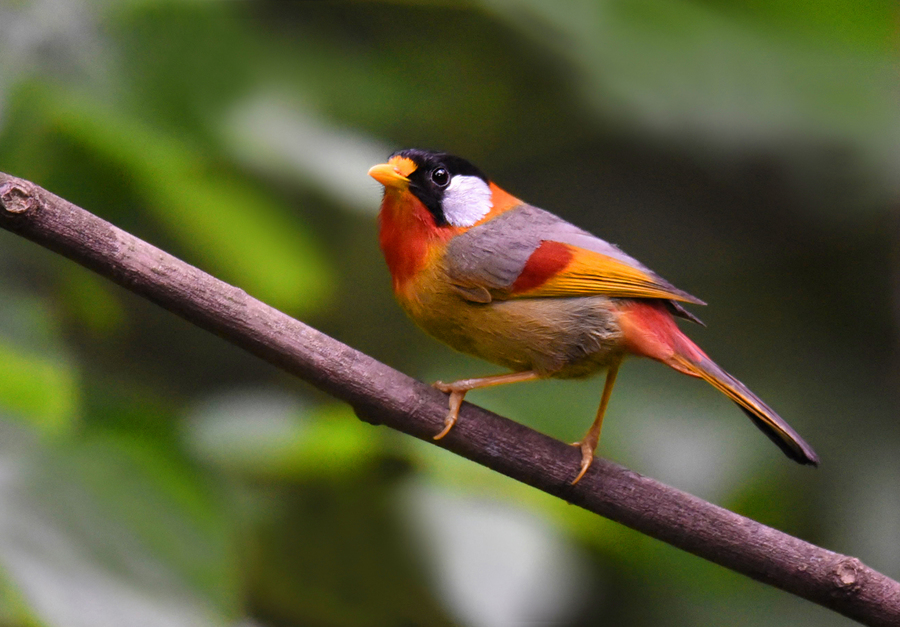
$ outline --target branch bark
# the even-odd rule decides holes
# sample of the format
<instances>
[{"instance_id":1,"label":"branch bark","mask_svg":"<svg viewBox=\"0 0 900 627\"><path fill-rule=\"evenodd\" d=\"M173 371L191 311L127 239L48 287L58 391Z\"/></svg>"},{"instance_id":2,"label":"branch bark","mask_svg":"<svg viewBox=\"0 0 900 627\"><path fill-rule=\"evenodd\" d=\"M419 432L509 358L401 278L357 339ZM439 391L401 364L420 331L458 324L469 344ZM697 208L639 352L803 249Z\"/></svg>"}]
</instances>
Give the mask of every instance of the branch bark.
<instances>
[{"instance_id":1,"label":"branch bark","mask_svg":"<svg viewBox=\"0 0 900 627\"><path fill-rule=\"evenodd\" d=\"M851 557L829 551L746 518L603 459L597 459L579 485L569 486L581 454L570 446L476 406L464 404L457 426L438 443L430 437L441 429L447 408L446 396L280 312L27 181L0 173L0 226L63 255L352 405L364 421L382 424L441 447L567 501L718 564L832 609L869 626L900 626L900 584Z\"/></svg>"}]
</instances>

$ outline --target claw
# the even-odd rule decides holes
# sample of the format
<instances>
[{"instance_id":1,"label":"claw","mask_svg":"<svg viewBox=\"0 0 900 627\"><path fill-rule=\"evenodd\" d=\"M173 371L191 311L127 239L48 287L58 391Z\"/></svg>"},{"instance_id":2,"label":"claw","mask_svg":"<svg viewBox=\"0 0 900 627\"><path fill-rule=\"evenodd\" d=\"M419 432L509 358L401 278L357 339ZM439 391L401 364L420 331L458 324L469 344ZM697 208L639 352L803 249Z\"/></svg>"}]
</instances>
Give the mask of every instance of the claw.
<instances>
[{"instance_id":1,"label":"claw","mask_svg":"<svg viewBox=\"0 0 900 627\"><path fill-rule=\"evenodd\" d=\"M579 473L571 483L570 485L575 485L582 479L592 464L594 457L594 449L588 441L571 443L572 445L580 448L582 453L582 459Z\"/></svg>"},{"instance_id":2,"label":"claw","mask_svg":"<svg viewBox=\"0 0 900 627\"><path fill-rule=\"evenodd\" d=\"M450 393L449 406L449 410L444 423L444 428L437 435L433 436L433 440L439 440L446 436L457 422L459 412L465 393L452 388L452 386L441 382L436 382L433 386L441 391Z\"/></svg>"}]
</instances>

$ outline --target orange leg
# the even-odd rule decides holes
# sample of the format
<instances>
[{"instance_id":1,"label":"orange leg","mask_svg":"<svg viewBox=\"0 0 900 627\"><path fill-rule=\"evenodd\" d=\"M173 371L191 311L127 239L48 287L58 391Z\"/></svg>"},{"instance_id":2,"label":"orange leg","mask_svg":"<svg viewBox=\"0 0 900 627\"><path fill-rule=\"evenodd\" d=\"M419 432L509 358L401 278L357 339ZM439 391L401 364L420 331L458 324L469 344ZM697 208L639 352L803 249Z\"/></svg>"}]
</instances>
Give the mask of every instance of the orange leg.
<instances>
[{"instance_id":1,"label":"orange leg","mask_svg":"<svg viewBox=\"0 0 900 627\"><path fill-rule=\"evenodd\" d=\"M478 378L459 380L451 383L435 382L434 387L443 392L450 394L449 411L445 420L444 429L433 438L437 441L447 435L457 421L461 404L467 392L476 389L500 385L534 380L540 378L533 370L513 373Z\"/></svg>"},{"instance_id":2,"label":"orange leg","mask_svg":"<svg viewBox=\"0 0 900 627\"><path fill-rule=\"evenodd\" d=\"M590 429L580 441L573 444L581 449L582 459L580 471L570 485L574 485L580 481L591 465L594 457L594 453L598 445L604 416L616 378L621 361L620 359L609 367L600 403L596 417Z\"/></svg>"}]
</instances>

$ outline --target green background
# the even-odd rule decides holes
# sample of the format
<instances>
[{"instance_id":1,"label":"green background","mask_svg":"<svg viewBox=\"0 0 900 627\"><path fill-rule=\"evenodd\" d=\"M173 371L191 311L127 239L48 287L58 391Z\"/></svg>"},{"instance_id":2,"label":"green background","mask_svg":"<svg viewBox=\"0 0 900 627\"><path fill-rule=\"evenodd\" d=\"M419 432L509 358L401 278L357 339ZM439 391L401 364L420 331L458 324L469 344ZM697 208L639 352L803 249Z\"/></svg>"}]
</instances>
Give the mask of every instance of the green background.
<instances>
[{"instance_id":1,"label":"green background","mask_svg":"<svg viewBox=\"0 0 900 627\"><path fill-rule=\"evenodd\" d=\"M627 361L610 404L600 455L900 578L900 423L897 410L900 367L900 114L897 79L898 15L893 1L537 0L334 2L99 0L0 0L0 170L32 181L390 365L426 381L496 373L497 368L456 354L417 331L395 305L375 234L380 188L365 172L396 149L413 146L446 150L469 158L506 189L616 243L674 283L711 304L694 310L709 326L686 329L703 348L780 412L818 450L819 470L792 465L735 407L709 387L649 362ZM0 231L0 626L519 626L848 625L851 621L591 515L423 443L357 421L348 408L64 259ZM543 382L473 393L471 400L568 442L579 438L591 422L603 381Z\"/></svg>"}]
</instances>

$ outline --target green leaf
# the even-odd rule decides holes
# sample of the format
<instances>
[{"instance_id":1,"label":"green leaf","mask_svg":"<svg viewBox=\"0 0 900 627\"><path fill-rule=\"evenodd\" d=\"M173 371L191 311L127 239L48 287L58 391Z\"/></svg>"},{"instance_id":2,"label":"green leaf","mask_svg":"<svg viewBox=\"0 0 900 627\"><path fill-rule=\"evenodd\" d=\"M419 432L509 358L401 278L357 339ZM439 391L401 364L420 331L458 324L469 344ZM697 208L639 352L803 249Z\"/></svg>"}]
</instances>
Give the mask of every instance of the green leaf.
<instances>
[{"instance_id":1,"label":"green leaf","mask_svg":"<svg viewBox=\"0 0 900 627\"><path fill-rule=\"evenodd\" d=\"M224 169L209 155L183 137L148 124L78 92L32 86L20 92L17 108L32 121L29 137L54 145L62 138L87 151L91 157L115 168L155 219L197 261L205 262L206 268L274 306L303 314L315 311L329 300L335 280L334 273L308 227L285 207L235 172Z\"/></svg>"},{"instance_id":2,"label":"green leaf","mask_svg":"<svg viewBox=\"0 0 900 627\"><path fill-rule=\"evenodd\" d=\"M0 407L10 414L35 424L43 431L56 433L67 430L77 418L80 400L77 374L72 364L61 358L23 350L7 342L0 335Z\"/></svg>"}]
</instances>

